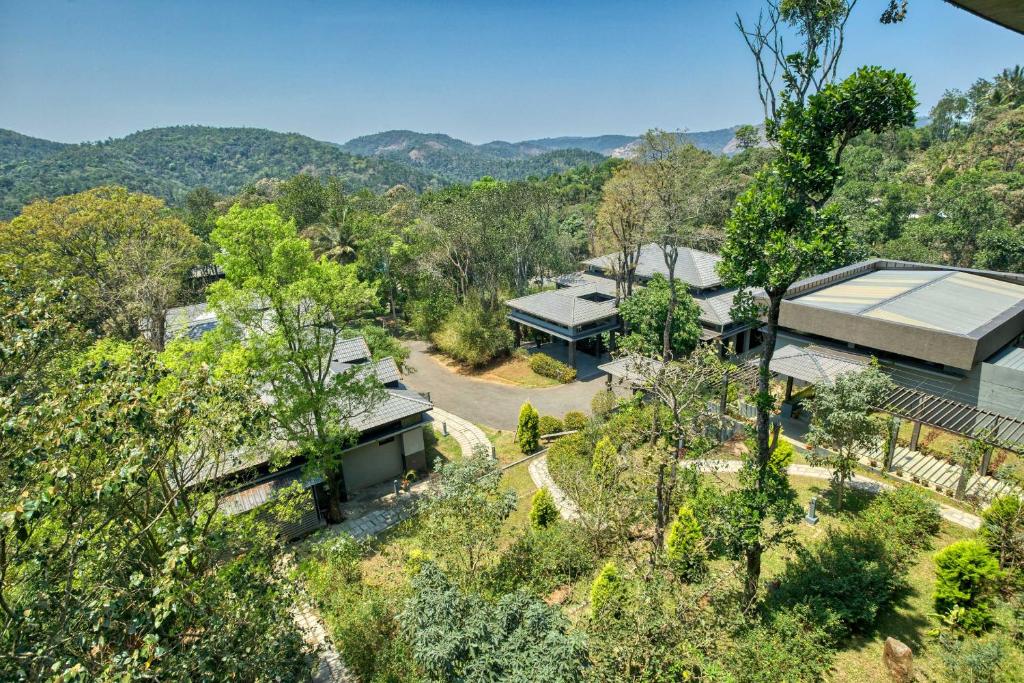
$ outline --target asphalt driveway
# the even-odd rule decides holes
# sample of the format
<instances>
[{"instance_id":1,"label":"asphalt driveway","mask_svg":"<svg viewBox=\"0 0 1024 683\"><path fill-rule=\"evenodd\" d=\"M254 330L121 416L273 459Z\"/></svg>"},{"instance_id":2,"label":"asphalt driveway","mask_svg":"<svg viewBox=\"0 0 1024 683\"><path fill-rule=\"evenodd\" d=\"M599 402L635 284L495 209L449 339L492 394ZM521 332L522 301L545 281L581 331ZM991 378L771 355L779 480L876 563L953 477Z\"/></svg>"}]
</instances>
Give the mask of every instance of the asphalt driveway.
<instances>
[{"instance_id":1,"label":"asphalt driveway","mask_svg":"<svg viewBox=\"0 0 1024 683\"><path fill-rule=\"evenodd\" d=\"M474 378L453 372L426 353L427 344L420 340L408 343L411 353L408 363L410 370L403 378L404 385L419 392L430 392L431 399L437 406L480 425L507 430L515 430L521 405L528 399L541 415L553 415L560 418L564 413L575 410L590 414L591 398L605 387L603 376L588 372L589 379L568 384L542 388L527 388Z\"/></svg>"}]
</instances>

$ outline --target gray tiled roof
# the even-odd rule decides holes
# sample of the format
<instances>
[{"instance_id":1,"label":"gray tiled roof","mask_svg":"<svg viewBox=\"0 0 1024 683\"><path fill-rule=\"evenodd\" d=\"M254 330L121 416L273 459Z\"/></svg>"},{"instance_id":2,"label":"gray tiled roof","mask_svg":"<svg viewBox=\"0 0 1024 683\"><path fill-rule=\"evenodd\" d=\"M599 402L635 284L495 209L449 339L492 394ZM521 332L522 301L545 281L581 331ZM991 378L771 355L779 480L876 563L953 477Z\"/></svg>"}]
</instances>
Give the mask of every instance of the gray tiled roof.
<instances>
[{"instance_id":1,"label":"gray tiled roof","mask_svg":"<svg viewBox=\"0 0 1024 683\"><path fill-rule=\"evenodd\" d=\"M352 363L353 361L366 360L370 358L370 351L363 337L359 336L342 340L337 343L332 354L332 362L345 363Z\"/></svg>"},{"instance_id":2,"label":"gray tiled roof","mask_svg":"<svg viewBox=\"0 0 1024 683\"><path fill-rule=\"evenodd\" d=\"M600 282L594 281L576 286L544 291L534 294L510 300L505 303L512 309L553 322L566 327L576 326L614 316L617 312L614 298L604 301L592 301L582 297L595 294L615 297L615 285L613 281Z\"/></svg>"},{"instance_id":3,"label":"gray tiled roof","mask_svg":"<svg viewBox=\"0 0 1024 683\"><path fill-rule=\"evenodd\" d=\"M814 346L801 347L796 345L787 345L775 350L770 366L771 372L813 384L832 385L837 377L844 374L859 372L865 369L870 359L866 356L838 351L834 352L826 347ZM758 360L752 360L751 364L756 365Z\"/></svg>"},{"instance_id":4,"label":"gray tiled roof","mask_svg":"<svg viewBox=\"0 0 1024 683\"><path fill-rule=\"evenodd\" d=\"M718 255L691 248L681 247L678 251L678 258L675 270L675 278L691 287L700 289L720 287L722 282L716 271L716 267L722 258ZM657 272L667 278L668 272L660 246L656 242L642 246L635 274L640 278L650 278ZM614 266L615 255L605 255L588 259L582 263L609 272Z\"/></svg>"},{"instance_id":5,"label":"gray tiled roof","mask_svg":"<svg viewBox=\"0 0 1024 683\"><path fill-rule=\"evenodd\" d=\"M390 389L383 400L367 412L359 415L351 420L350 426L361 432L428 411L432 408L432 403L416 392L405 389Z\"/></svg>"}]
</instances>

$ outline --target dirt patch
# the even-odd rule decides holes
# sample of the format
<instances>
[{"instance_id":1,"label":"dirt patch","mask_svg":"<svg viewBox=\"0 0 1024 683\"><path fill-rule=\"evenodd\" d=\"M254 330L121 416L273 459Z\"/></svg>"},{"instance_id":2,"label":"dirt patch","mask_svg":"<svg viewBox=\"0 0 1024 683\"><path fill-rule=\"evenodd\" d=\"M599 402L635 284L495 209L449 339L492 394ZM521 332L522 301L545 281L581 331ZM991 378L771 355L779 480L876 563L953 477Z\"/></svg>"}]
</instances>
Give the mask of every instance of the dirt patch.
<instances>
[{"instance_id":1,"label":"dirt patch","mask_svg":"<svg viewBox=\"0 0 1024 683\"><path fill-rule=\"evenodd\" d=\"M569 585L564 585L557 588L547 596L545 598L545 602L551 606L564 604L572 594L572 587Z\"/></svg>"},{"instance_id":2,"label":"dirt patch","mask_svg":"<svg viewBox=\"0 0 1024 683\"><path fill-rule=\"evenodd\" d=\"M429 351L428 355L439 364L454 374L503 385L531 388L541 388L560 385L557 381L537 374L530 368L527 360L517 356L509 356L497 359L486 365L478 368L463 365L436 351Z\"/></svg>"}]
</instances>

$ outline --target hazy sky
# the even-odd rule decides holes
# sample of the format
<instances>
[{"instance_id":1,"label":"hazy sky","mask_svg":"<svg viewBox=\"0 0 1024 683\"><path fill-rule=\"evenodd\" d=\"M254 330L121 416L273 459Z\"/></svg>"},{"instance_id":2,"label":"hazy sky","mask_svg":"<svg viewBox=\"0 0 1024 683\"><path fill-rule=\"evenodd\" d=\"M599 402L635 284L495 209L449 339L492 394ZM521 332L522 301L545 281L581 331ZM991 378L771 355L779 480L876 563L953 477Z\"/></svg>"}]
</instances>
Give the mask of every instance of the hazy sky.
<instances>
[{"instance_id":1,"label":"hazy sky","mask_svg":"<svg viewBox=\"0 0 1024 683\"><path fill-rule=\"evenodd\" d=\"M446 133L475 142L564 135L633 134L651 128L705 130L761 119L751 59L733 25L735 12L752 17L761 4L754 0L680 0L676 2L524 2L402 2L165 0L107 1L0 0L0 127L64 142L118 137L144 128L185 123L266 127L334 141L394 128ZM937 0L911 0L909 20L897 26L881 26L877 19L887 0L861 0L847 35L846 68L868 63L897 68L912 75L925 113L947 87L967 88L978 76L988 76L1024 59L1024 38Z\"/></svg>"}]
</instances>

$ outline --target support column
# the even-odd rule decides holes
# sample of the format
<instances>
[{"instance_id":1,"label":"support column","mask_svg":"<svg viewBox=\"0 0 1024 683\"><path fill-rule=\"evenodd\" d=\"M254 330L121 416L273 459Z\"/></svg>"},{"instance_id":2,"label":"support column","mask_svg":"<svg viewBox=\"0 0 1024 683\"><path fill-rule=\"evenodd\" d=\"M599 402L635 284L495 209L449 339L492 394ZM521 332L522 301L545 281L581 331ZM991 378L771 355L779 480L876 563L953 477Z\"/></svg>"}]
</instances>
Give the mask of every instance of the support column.
<instances>
[{"instance_id":1,"label":"support column","mask_svg":"<svg viewBox=\"0 0 1024 683\"><path fill-rule=\"evenodd\" d=\"M575 353L576 347L575 341L568 341L568 355L569 365L576 369Z\"/></svg>"},{"instance_id":2,"label":"support column","mask_svg":"<svg viewBox=\"0 0 1024 683\"><path fill-rule=\"evenodd\" d=\"M909 445L909 450L916 451L918 447L918 443L922 424L919 420L914 422L914 424Z\"/></svg>"},{"instance_id":3,"label":"support column","mask_svg":"<svg viewBox=\"0 0 1024 683\"><path fill-rule=\"evenodd\" d=\"M616 330L611 330L609 334L609 351L613 353L616 349Z\"/></svg>"},{"instance_id":4,"label":"support column","mask_svg":"<svg viewBox=\"0 0 1024 683\"><path fill-rule=\"evenodd\" d=\"M748 328L744 333L744 343L743 347L745 352L750 350L751 346L751 330Z\"/></svg>"},{"instance_id":5,"label":"support column","mask_svg":"<svg viewBox=\"0 0 1024 683\"><path fill-rule=\"evenodd\" d=\"M787 378L785 393L785 400L789 400L792 396L792 392L794 384L794 380L791 376Z\"/></svg>"},{"instance_id":6,"label":"support column","mask_svg":"<svg viewBox=\"0 0 1024 683\"><path fill-rule=\"evenodd\" d=\"M513 329L516 349L520 346L522 342L522 331L520 323L513 323Z\"/></svg>"},{"instance_id":7,"label":"support column","mask_svg":"<svg viewBox=\"0 0 1024 683\"><path fill-rule=\"evenodd\" d=\"M884 471L891 471L892 469L900 426L900 419L892 417L887 426L889 438L888 439L888 446L885 455Z\"/></svg>"}]
</instances>

